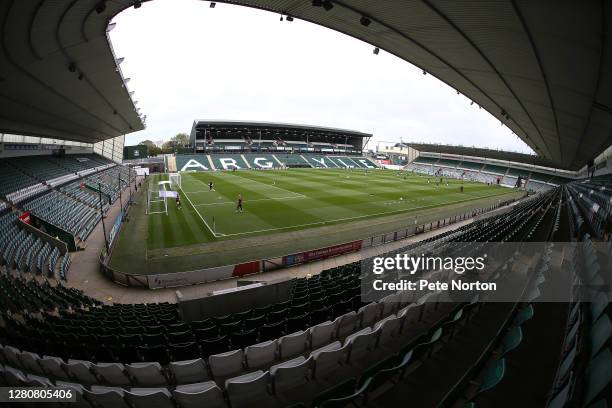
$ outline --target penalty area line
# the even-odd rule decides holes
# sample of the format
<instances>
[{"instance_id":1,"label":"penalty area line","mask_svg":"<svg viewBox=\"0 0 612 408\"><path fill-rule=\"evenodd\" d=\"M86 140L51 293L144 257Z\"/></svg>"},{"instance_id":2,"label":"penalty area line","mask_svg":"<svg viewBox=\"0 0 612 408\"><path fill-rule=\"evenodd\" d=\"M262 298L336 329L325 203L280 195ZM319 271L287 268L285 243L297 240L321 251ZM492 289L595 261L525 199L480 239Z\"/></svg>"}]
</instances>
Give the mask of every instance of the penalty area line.
<instances>
[{"instance_id":1,"label":"penalty area line","mask_svg":"<svg viewBox=\"0 0 612 408\"><path fill-rule=\"evenodd\" d=\"M194 205L187 194L183 191L181 187L179 187L179 188L184 195L185 196L192 207L198 215L209 231L214 237L222 236L224 234L218 234L212 230L201 214Z\"/></svg>"}]
</instances>

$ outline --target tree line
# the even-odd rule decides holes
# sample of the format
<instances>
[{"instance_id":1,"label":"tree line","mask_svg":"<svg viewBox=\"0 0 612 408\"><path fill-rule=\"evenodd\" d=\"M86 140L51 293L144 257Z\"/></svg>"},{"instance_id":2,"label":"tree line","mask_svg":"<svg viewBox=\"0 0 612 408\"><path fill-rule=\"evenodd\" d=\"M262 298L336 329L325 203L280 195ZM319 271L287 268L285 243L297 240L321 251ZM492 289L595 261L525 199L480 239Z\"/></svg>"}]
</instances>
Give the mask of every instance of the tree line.
<instances>
[{"instance_id":1,"label":"tree line","mask_svg":"<svg viewBox=\"0 0 612 408\"><path fill-rule=\"evenodd\" d=\"M145 140L139 143L139 145L146 145L148 148L148 153L149 157L153 157L161 154L174 153L179 149L187 147L189 144L189 136L185 133L179 133L167 141L162 144L161 148L156 145L153 141L149 140Z\"/></svg>"}]
</instances>

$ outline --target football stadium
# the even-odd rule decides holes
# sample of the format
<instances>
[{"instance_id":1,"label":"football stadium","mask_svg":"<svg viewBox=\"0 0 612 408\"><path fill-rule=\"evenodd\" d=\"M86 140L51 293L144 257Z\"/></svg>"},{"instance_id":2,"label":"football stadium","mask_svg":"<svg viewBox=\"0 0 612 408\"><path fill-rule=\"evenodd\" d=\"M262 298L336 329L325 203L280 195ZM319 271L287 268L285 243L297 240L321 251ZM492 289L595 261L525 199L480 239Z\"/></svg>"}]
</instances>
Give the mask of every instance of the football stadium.
<instances>
[{"instance_id":1,"label":"football stadium","mask_svg":"<svg viewBox=\"0 0 612 408\"><path fill-rule=\"evenodd\" d=\"M570 407L603 408L612 403L612 312L610 306L612 275L612 5L604 1L489 0L485 1L232 0L192 2L198 7L239 9L248 15L271 15L283 22L303 21L373 48L372 59L386 52L465 98L525 145L529 152L498 149L494 135L478 146L427 142L407 135L385 144L383 123L366 131L356 112L352 128L335 127L325 122L291 123L264 116L253 121L241 115L240 101L210 99L237 112L232 120L193 117L172 132L187 131L169 143L127 143L165 120L140 109L109 35L121 14L142 12L164 0L1 0L0 9L0 407L158 408L322 407ZM217 65L198 67L203 75L221 75ZM425 107L442 115L453 110L450 105ZM240 89L265 104L261 91Z\"/></svg>"}]
</instances>

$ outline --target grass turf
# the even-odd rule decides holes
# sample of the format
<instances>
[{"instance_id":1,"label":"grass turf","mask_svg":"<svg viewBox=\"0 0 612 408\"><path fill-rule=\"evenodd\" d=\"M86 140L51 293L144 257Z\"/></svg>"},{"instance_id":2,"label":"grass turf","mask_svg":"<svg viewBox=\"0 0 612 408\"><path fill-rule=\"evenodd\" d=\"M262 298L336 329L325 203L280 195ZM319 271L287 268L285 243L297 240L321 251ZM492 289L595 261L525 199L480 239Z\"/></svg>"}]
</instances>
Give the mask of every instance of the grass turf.
<instances>
[{"instance_id":1,"label":"grass turf","mask_svg":"<svg viewBox=\"0 0 612 408\"><path fill-rule=\"evenodd\" d=\"M182 173L181 210L172 199L168 201L168 214L143 215L146 204L143 197L139 206L131 210L133 221L124 227L114 251L111 266L124 271L126 259L143 256L148 259L173 256L173 248L178 248L208 243L258 237L257 242L265 242L271 234L344 224L401 214L422 214L425 210L434 215L441 206L457 205L487 198L491 204L498 197L513 194L511 189L477 183L464 183L464 192L460 192L460 180L447 179L438 186L439 177L428 177L394 171L377 170L301 169L288 170ZM244 212L236 214L236 201L239 193L244 198ZM149 183L154 185L160 180L167 180L167 174L150 177ZM266 254L255 251L250 258L243 253L243 258L252 259ZM209 191L208 181L214 182L214 191ZM140 273L151 272L146 268L138 268ZM187 267L192 269L199 264L195 262ZM285 252L292 247L285 245ZM206 266L212 263L207 259Z\"/></svg>"}]
</instances>

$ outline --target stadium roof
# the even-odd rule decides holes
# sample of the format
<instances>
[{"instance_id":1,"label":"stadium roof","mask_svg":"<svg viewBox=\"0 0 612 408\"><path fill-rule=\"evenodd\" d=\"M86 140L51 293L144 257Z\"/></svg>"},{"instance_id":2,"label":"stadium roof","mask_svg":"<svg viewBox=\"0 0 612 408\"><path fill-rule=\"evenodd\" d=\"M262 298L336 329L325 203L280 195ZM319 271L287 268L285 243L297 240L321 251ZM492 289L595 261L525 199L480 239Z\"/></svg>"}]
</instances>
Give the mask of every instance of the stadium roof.
<instances>
[{"instance_id":1,"label":"stadium roof","mask_svg":"<svg viewBox=\"0 0 612 408\"><path fill-rule=\"evenodd\" d=\"M421 152L452 154L458 155L480 157L528 164L552 168L556 168L556 164L545 158L528 154L498 150L463 146L419 143L405 143L403 144Z\"/></svg>"},{"instance_id":2,"label":"stadium roof","mask_svg":"<svg viewBox=\"0 0 612 408\"><path fill-rule=\"evenodd\" d=\"M127 90L107 35L107 27L112 17L131 5L134 1L65 0L37 1L7 0L0 3L0 131L92 143L143 129L144 125Z\"/></svg>"},{"instance_id":3,"label":"stadium roof","mask_svg":"<svg viewBox=\"0 0 612 408\"><path fill-rule=\"evenodd\" d=\"M444 1L434 0L222 0L222 2L248 6L290 15L331 28L371 43L414 64L453 87L499 119L529 145L538 155L551 161L556 167L577 170L612 143L612 5L605 1L548 1L504 0L489 2L466 0ZM0 2L2 45L0 49L0 129L56 137L61 133L68 139L106 138L142 128L142 123L116 69L114 56L105 34L106 25L115 14L137 2L133 0L84 0L26 1L8 0ZM77 79L80 72L84 73L83 82Z\"/></svg>"},{"instance_id":4,"label":"stadium roof","mask_svg":"<svg viewBox=\"0 0 612 408\"><path fill-rule=\"evenodd\" d=\"M274 129L289 129L328 133L339 133L348 135L354 137L367 138L372 137L372 134L365 133L357 131L330 127L310 126L308 125L270 122L258 121L244 121L222 120L213 120L199 119L194 121L192 131L197 127L205 127L203 126L230 128L251 127L258 127Z\"/></svg>"}]
</instances>

